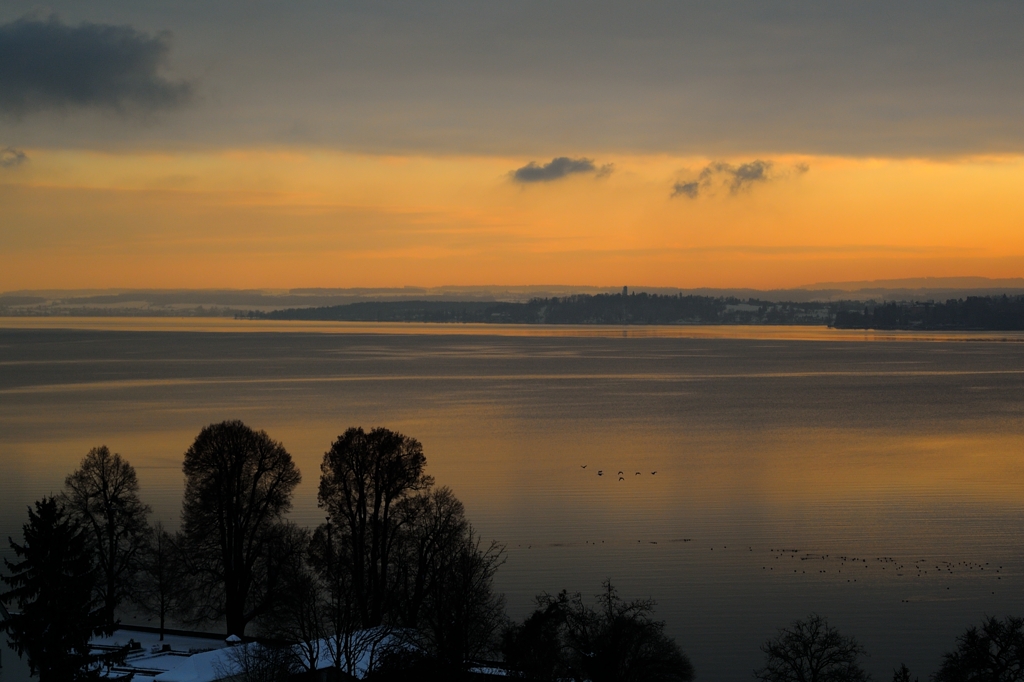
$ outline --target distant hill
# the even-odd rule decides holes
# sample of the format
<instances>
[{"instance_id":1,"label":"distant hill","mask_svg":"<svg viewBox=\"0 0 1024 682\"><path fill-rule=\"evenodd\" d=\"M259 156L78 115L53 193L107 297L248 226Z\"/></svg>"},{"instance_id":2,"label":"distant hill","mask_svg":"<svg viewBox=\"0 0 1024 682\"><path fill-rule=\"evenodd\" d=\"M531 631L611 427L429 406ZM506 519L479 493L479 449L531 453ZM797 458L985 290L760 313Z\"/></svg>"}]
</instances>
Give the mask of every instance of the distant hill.
<instances>
[{"instance_id":1,"label":"distant hill","mask_svg":"<svg viewBox=\"0 0 1024 682\"><path fill-rule=\"evenodd\" d=\"M1007 289L1024 290L1024 278L991 278L971 276L972 277L932 277L852 281L824 282L806 285L797 288L808 290L836 290L845 291L874 290L891 290L942 289L946 290Z\"/></svg>"},{"instance_id":2,"label":"distant hill","mask_svg":"<svg viewBox=\"0 0 1024 682\"><path fill-rule=\"evenodd\" d=\"M232 317L240 313L323 308L362 303L412 302L479 303L527 303L535 299L560 299L575 296L596 296L621 294L623 287L555 285L494 286L386 287L263 289L110 289L88 290L23 290L0 293L0 316L187 316ZM859 302L890 302L933 301L1002 295L1024 295L1024 278L955 277L951 278L918 278L839 282L822 282L789 289L762 290L747 288L690 288L628 286L629 294L757 301L759 305Z\"/></svg>"}]
</instances>

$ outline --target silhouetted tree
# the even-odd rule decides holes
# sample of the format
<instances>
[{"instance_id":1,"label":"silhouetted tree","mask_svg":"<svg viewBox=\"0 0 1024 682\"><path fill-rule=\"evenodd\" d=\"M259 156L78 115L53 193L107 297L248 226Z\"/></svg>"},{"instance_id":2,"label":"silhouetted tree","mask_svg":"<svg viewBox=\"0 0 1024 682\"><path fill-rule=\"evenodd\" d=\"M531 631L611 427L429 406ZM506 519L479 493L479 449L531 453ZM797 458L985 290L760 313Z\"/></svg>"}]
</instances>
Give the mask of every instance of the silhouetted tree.
<instances>
[{"instance_id":1,"label":"silhouetted tree","mask_svg":"<svg viewBox=\"0 0 1024 682\"><path fill-rule=\"evenodd\" d=\"M455 674L466 669L469 661L496 649L496 635L504 620L504 599L492 592L493 577L505 554L498 544L482 545L465 518L464 508L449 488L432 489L433 480L423 473L425 458L419 441L381 427L368 432L353 427L340 436L324 456L319 501L329 511L328 522L315 531L312 554L319 573L329 587L334 635L331 642L338 660L350 660L356 631L382 639L401 629L401 640L419 651L414 657L406 647L391 653L389 666L435 667Z\"/></svg>"},{"instance_id":2,"label":"silhouetted tree","mask_svg":"<svg viewBox=\"0 0 1024 682\"><path fill-rule=\"evenodd\" d=\"M121 602L136 597L136 578L149 536L149 530L146 519L151 510L138 497L139 486L134 468L118 454L111 454L106 445L91 449L77 470L66 478L63 496L67 508L87 530L98 570L97 591L103 605L103 611L108 631L112 631L116 620L116 609Z\"/></svg>"},{"instance_id":3,"label":"silhouetted tree","mask_svg":"<svg viewBox=\"0 0 1024 682\"><path fill-rule=\"evenodd\" d=\"M766 657L765 666L754 672L756 678L765 682L858 682L869 678L858 662L864 651L854 638L842 635L836 628L830 626L824 617L812 613L806 620L797 620L788 628L780 629L778 637L767 642L761 647Z\"/></svg>"},{"instance_id":4,"label":"silhouetted tree","mask_svg":"<svg viewBox=\"0 0 1024 682\"><path fill-rule=\"evenodd\" d=\"M400 513L399 506L404 500L431 485L432 480L422 473L425 462L421 444L414 439L384 428L376 428L367 433L361 428L350 428L334 442L324 456L318 497L320 505L326 508L333 526L337 529L337 542L343 543L352 570L352 592L357 613L363 627L381 626L389 608L388 599L393 593L397 541L403 524L409 517Z\"/></svg>"},{"instance_id":5,"label":"silhouetted tree","mask_svg":"<svg viewBox=\"0 0 1024 682\"><path fill-rule=\"evenodd\" d=\"M564 590L556 597L545 595L537 596L537 609L524 620L521 625L513 624L506 629L502 637L502 651L505 661L516 675L537 680L547 680L570 679L570 662L563 632L566 625L569 596Z\"/></svg>"},{"instance_id":6,"label":"silhouetted tree","mask_svg":"<svg viewBox=\"0 0 1024 682\"><path fill-rule=\"evenodd\" d=\"M378 663L365 677L366 682L407 682L411 680L418 682L458 682L470 677L461 667L452 669L443 661L423 651L402 646L386 648L381 654Z\"/></svg>"},{"instance_id":7,"label":"silhouetted tree","mask_svg":"<svg viewBox=\"0 0 1024 682\"><path fill-rule=\"evenodd\" d=\"M288 452L263 431L255 431L239 421L228 421L204 427L186 454L183 466L186 482L183 500L182 525L185 565L190 576L191 613L193 620L225 619L228 634L242 635L248 623L272 607L291 554L299 550L288 543L296 536L284 523L284 515L290 509L292 494L301 477Z\"/></svg>"},{"instance_id":8,"label":"silhouetted tree","mask_svg":"<svg viewBox=\"0 0 1024 682\"><path fill-rule=\"evenodd\" d=\"M448 564L461 546L463 539L469 530L469 524L465 517L464 506L446 486L435 490L427 490L403 500L399 509L402 531L399 537L395 575L396 593L394 600L396 621L403 627L417 628L429 594L434 589L441 569Z\"/></svg>"},{"instance_id":9,"label":"silhouetted tree","mask_svg":"<svg viewBox=\"0 0 1024 682\"><path fill-rule=\"evenodd\" d=\"M270 645L253 642L246 644L238 644L231 648L228 654L226 664L222 663L217 671L221 679L228 679L240 682L286 682L293 679L294 674L300 670L296 664L294 653L288 645Z\"/></svg>"},{"instance_id":10,"label":"silhouetted tree","mask_svg":"<svg viewBox=\"0 0 1024 682\"><path fill-rule=\"evenodd\" d=\"M894 669L893 682L918 682L918 678L911 679L911 673L905 664L901 664L900 668Z\"/></svg>"},{"instance_id":11,"label":"silhouetted tree","mask_svg":"<svg viewBox=\"0 0 1024 682\"><path fill-rule=\"evenodd\" d=\"M935 682L1018 682L1024 679L1024 618L1008 617L1002 620L989 616L980 627L973 626L957 638L958 646L956 651L945 653L940 671L934 676Z\"/></svg>"},{"instance_id":12,"label":"silhouetted tree","mask_svg":"<svg viewBox=\"0 0 1024 682\"><path fill-rule=\"evenodd\" d=\"M291 526L292 538L286 541L290 549L285 556L288 561L283 565L282 578L278 585L278 597L272 607L257 619L258 632L265 640L295 643L292 650L296 669L314 671L322 656L330 647L322 641L331 634L330 594L326 581L321 577L313 560L311 535L307 530Z\"/></svg>"},{"instance_id":13,"label":"silhouetted tree","mask_svg":"<svg viewBox=\"0 0 1024 682\"><path fill-rule=\"evenodd\" d=\"M351 675L356 675L356 665L359 653L372 648L388 636L388 628L363 629L356 597L353 587L350 543L339 541L339 529L328 521L317 528L312 535L307 556L308 561L319 580L326 634L325 641L334 666Z\"/></svg>"},{"instance_id":14,"label":"silhouetted tree","mask_svg":"<svg viewBox=\"0 0 1024 682\"><path fill-rule=\"evenodd\" d=\"M0 596L4 600L14 600L20 612L11 615L3 624L19 656L26 657L31 673L39 676L40 682L62 682L96 679L95 671L88 668L93 661L89 654L89 638L101 631L105 621L94 597L96 573L84 530L54 497L35 502L35 510L28 508L29 520L23 527L23 544L8 540L19 561L4 560L10 574L1 579L13 589Z\"/></svg>"},{"instance_id":15,"label":"silhouetted tree","mask_svg":"<svg viewBox=\"0 0 1024 682\"><path fill-rule=\"evenodd\" d=\"M176 610L182 597L183 581L181 559L175 538L163 528L159 522L153 527L150 541L141 559L141 568L139 578L139 603L144 611L158 617L160 640L164 640L164 633L167 616Z\"/></svg>"},{"instance_id":16,"label":"silhouetted tree","mask_svg":"<svg viewBox=\"0 0 1024 682\"><path fill-rule=\"evenodd\" d=\"M469 662L489 655L497 650L500 630L505 623L504 597L493 592L493 577L504 560L504 547L495 542L484 545L465 518L462 504L447 487L416 496L416 518L410 525L409 547L414 548L415 572L411 577L416 588L410 591L423 596L409 600L417 615L407 624L421 632L420 646L453 669L464 668Z\"/></svg>"},{"instance_id":17,"label":"silhouetted tree","mask_svg":"<svg viewBox=\"0 0 1024 682\"><path fill-rule=\"evenodd\" d=\"M649 600L623 601L610 582L606 580L596 608L586 605L579 594L571 595L563 591L556 598L545 594L538 598L538 609L520 626L513 626L506 633L503 644L506 661L521 676L542 679L567 679L595 682L624 682L629 681L682 682L694 679L694 667L675 642L664 634L664 622L651 619L655 602Z\"/></svg>"}]
</instances>

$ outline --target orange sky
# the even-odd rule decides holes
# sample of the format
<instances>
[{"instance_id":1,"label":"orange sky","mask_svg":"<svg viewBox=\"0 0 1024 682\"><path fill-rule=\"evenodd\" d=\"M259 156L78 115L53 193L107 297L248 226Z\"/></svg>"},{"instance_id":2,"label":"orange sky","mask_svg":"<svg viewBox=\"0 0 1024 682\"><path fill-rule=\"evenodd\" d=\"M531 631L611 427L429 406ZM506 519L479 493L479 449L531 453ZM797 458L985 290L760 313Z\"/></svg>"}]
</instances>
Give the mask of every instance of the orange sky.
<instances>
[{"instance_id":1,"label":"orange sky","mask_svg":"<svg viewBox=\"0 0 1024 682\"><path fill-rule=\"evenodd\" d=\"M591 3L583 13L574 2L268 3L228 0L213 6L54 0L42 11L35 0L9 0L0 6L0 40L16 58L0 62L0 290L59 288L218 287L241 288L553 285L775 288L829 281L968 276L1024 277L1024 67L1022 3L869 2L826 5L808 0L779 4L742 0L714 3Z\"/></svg>"},{"instance_id":2,"label":"orange sky","mask_svg":"<svg viewBox=\"0 0 1024 682\"><path fill-rule=\"evenodd\" d=\"M727 178L717 178L698 197L671 196L674 183L694 179L710 159L661 155L619 156L581 151L576 155L612 165L610 174L578 173L551 182L515 183L508 173L530 159L489 156L366 155L302 148L178 153L115 153L28 149L29 162L0 176L4 223L0 253L0 290L55 287L249 287L454 285L535 283L776 288L829 280L972 275L1009 278L1024 273L1024 202L1020 201L1024 158L1017 156L915 160L797 156L772 158L772 178L731 191ZM734 166L753 159L735 158Z\"/></svg>"}]
</instances>

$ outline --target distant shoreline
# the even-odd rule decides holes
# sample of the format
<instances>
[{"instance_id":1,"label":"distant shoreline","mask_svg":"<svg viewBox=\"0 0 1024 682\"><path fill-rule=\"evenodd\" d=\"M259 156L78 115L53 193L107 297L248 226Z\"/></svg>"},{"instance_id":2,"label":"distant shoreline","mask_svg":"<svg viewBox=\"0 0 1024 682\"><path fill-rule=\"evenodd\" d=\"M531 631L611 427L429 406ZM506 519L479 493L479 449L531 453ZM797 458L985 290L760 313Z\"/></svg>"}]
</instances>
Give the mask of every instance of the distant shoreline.
<instances>
[{"instance_id":1,"label":"distant shoreline","mask_svg":"<svg viewBox=\"0 0 1024 682\"><path fill-rule=\"evenodd\" d=\"M625 292L619 294L579 295L532 299L526 302L440 301L425 300L361 302L330 306L295 308L239 313L238 317L246 319L324 321L544 324L592 325L820 325L849 330L950 332L957 331L1024 331L1024 296L977 296L941 301L888 302L867 304L853 301L821 302L772 301L752 298L669 295Z\"/></svg>"},{"instance_id":2,"label":"distant shoreline","mask_svg":"<svg viewBox=\"0 0 1024 682\"><path fill-rule=\"evenodd\" d=\"M187 317L82 317L62 316L0 317L0 332L19 331L49 331L141 333L324 334L376 336L468 336L605 339L678 339L767 341L862 342L1024 342L1024 332L971 331L931 332L896 330L847 330L818 325L582 325L455 323L288 321Z\"/></svg>"}]
</instances>

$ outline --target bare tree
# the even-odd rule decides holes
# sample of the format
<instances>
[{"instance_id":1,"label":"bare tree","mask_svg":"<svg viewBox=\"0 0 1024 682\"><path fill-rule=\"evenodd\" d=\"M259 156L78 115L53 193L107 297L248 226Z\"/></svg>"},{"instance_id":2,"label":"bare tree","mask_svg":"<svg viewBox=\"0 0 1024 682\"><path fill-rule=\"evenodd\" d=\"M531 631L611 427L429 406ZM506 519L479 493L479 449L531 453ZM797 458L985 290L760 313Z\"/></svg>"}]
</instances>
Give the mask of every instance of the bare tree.
<instances>
[{"instance_id":1,"label":"bare tree","mask_svg":"<svg viewBox=\"0 0 1024 682\"><path fill-rule=\"evenodd\" d=\"M977 680L996 682L1019 682L1024 680L1024 619L1010 616L1002 620L992 617L987 618L980 627L972 626L957 639L958 645L957 650L945 654L941 668L934 678L935 682L965 682Z\"/></svg>"},{"instance_id":2,"label":"bare tree","mask_svg":"<svg viewBox=\"0 0 1024 682\"><path fill-rule=\"evenodd\" d=\"M807 619L795 621L790 627L780 629L778 637L768 641L761 647L766 657L765 666L753 672L756 678L764 682L859 682L869 679L866 673L861 667L858 660L866 653L854 638L842 635L837 629L829 625L826 618L812 613Z\"/></svg>"},{"instance_id":3,"label":"bare tree","mask_svg":"<svg viewBox=\"0 0 1024 682\"><path fill-rule=\"evenodd\" d=\"M609 579L603 583L603 591L597 597L597 609L583 607L578 595L569 613L569 643L575 654L575 669L594 682L623 682L637 680L656 682L687 682L694 677L693 665L675 642L664 634L665 622L652 619L655 602L649 599L626 601L621 599Z\"/></svg>"},{"instance_id":4,"label":"bare tree","mask_svg":"<svg viewBox=\"0 0 1024 682\"><path fill-rule=\"evenodd\" d=\"M536 599L537 608L520 624L509 624L502 636L502 653L513 677L523 677L535 680L554 680L571 679L571 662L565 636L567 624L569 595L563 590L557 597L542 593Z\"/></svg>"},{"instance_id":5,"label":"bare tree","mask_svg":"<svg viewBox=\"0 0 1024 682\"><path fill-rule=\"evenodd\" d=\"M902 664L898 669L894 669L893 682L918 682L918 678L911 679L911 674L909 668L904 664Z\"/></svg>"},{"instance_id":6,"label":"bare tree","mask_svg":"<svg viewBox=\"0 0 1024 682\"><path fill-rule=\"evenodd\" d=\"M503 645L506 661L512 668L513 674L534 679L564 679L594 682L688 682L694 678L694 670L690 661L675 642L664 634L665 623L651 618L655 602L651 600L624 601L609 581L605 581L595 609L584 603L580 594L541 595L537 600L538 608L523 624L510 627L505 633Z\"/></svg>"},{"instance_id":7,"label":"bare tree","mask_svg":"<svg viewBox=\"0 0 1024 682\"><path fill-rule=\"evenodd\" d=\"M504 560L504 547L495 542L484 546L465 517L462 504L447 487L420 494L409 500L406 511L411 517L404 527L402 540L403 560L398 568L401 574L398 599L400 624L420 631L419 646L451 669L465 668L468 662L496 651L499 630L504 624L504 599L493 592L493 576Z\"/></svg>"},{"instance_id":8,"label":"bare tree","mask_svg":"<svg viewBox=\"0 0 1024 682\"><path fill-rule=\"evenodd\" d=\"M274 646L253 642L246 644L237 644L230 649L226 664L217 665L217 672L221 679L229 679L241 682L286 682L291 679L295 673L299 672L293 652L289 646Z\"/></svg>"},{"instance_id":9,"label":"bare tree","mask_svg":"<svg viewBox=\"0 0 1024 682\"><path fill-rule=\"evenodd\" d=\"M420 619L421 640L425 649L453 669L465 669L473 662L489 656L498 650L500 632L505 623L505 596L493 592L493 576L504 560L505 548L494 541L484 546L470 527L466 534L439 566Z\"/></svg>"},{"instance_id":10,"label":"bare tree","mask_svg":"<svg viewBox=\"0 0 1024 682\"><path fill-rule=\"evenodd\" d=\"M255 431L239 421L227 421L205 427L186 453L183 468L186 479L182 513L185 564L191 579L190 608L193 621L225 618L228 634L243 635L247 624L272 608L292 552L298 551L288 542L296 537L283 521L290 508L293 491L302 478L289 453L263 431Z\"/></svg>"},{"instance_id":11,"label":"bare tree","mask_svg":"<svg viewBox=\"0 0 1024 682\"><path fill-rule=\"evenodd\" d=\"M134 468L118 454L111 454L106 445L91 449L77 470L66 478L63 498L68 509L88 531L98 570L97 591L103 605L104 618L109 629L116 623L116 609L121 602L135 597L136 575L150 535L146 519L151 510L149 506L142 503L138 494L139 486Z\"/></svg>"},{"instance_id":12,"label":"bare tree","mask_svg":"<svg viewBox=\"0 0 1024 682\"><path fill-rule=\"evenodd\" d=\"M352 581L350 542L339 541L337 529L329 520L314 531L309 547L308 560L319 579L322 587L327 634L327 643L335 667L354 675L355 653L360 643L356 641L356 633L361 627Z\"/></svg>"},{"instance_id":13,"label":"bare tree","mask_svg":"<svg viewBox=\"0 0 1024 682\"><path fill-rule=\"evenodd\" d=\"M139 591L140 595L139 603L143 610L158 618L160 640L163 640L167 617L176 610L182 597L182 573L178 547L174 536L164 529L162 523L158 522L153 528L151 538L147 549L142 556Z\"/></svg>"},{"instance_id":14,"label":"bare tree","mask_svg":"<svg viewBox=\"0 0 1024 682\"><path fill-rule=\"evenodd\" d=\"M423 474L425 460L421 444L416 440L384 428L376 428L367 433L361 428L350 428L334 442L324 457L319 492L319 504L327 509L331 521L338 530L339 541L346 543L352 574L352 589L357 613L364 629L384 624L388 598L393 590L396 547L402 525L406 518L398 510L402 501L431 485L433 480Z\"/></svg>"},{"instance_id":15,"label":"bare tree","mask_svg":"<svg viewBox=\"0 0 1024 682\"><path fill-rule=\"evenodd\" d=\"M400 560L396 562L396 619L403 627L417 628L427 597L435 590L435 582L439 579L441 567L447 565L461 548L469 527L463 505L447 486L424 492L404 500L401 506L402 524L402 536L399 544Z\"/></svg>"},{"instance_id":16,"label":"bare tree","mask_svg":"<svg viewBox=\"0 0 1024 682\"><path fill-rule=\"evenodd\" d=\"M286 542L288 549L284 555L288 562L282 565L282 578L278 583L277 597L272 607L256 621L261 636L270 640L294 643L293 650L298 668L310 671L316 669L326 648L322 641L330 634L330 604L327 586L311 560L312 543L311 534L306 530L291 526L292 537Z\"/></svg>"}]
</instances>

